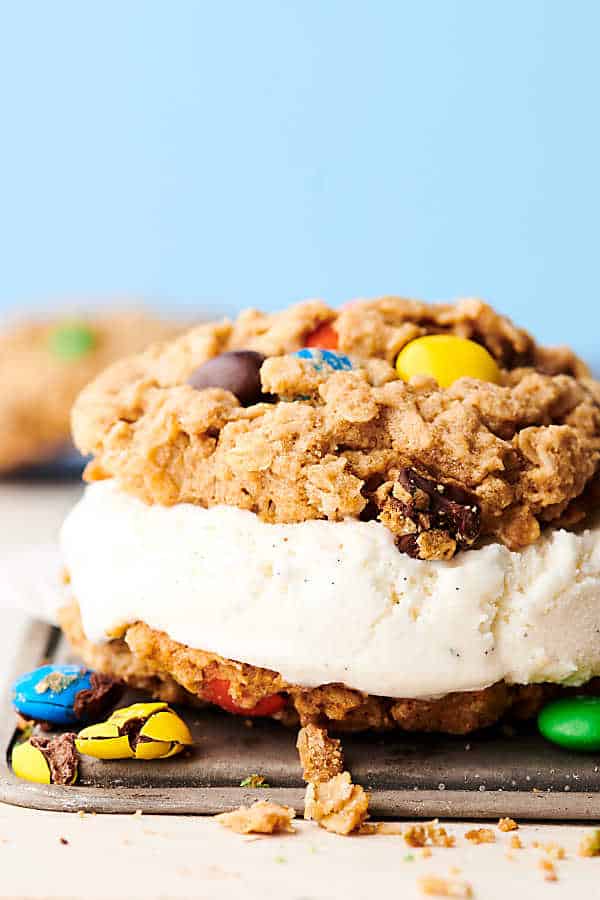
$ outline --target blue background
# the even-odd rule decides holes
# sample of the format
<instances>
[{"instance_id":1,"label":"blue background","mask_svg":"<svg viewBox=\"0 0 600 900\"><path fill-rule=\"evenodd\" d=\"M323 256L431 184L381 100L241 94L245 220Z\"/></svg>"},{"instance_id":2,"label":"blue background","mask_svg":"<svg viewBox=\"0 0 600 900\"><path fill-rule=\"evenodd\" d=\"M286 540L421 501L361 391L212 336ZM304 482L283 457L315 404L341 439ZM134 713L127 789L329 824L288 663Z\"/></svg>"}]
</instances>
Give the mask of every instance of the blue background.
<instances>
[{"instance_id":1,"label":"blue background","mask_svg":"<svg viewBox=\"0 0 600 900\"><path fill-rule=\"evenodd\" d=\"M483 294L548 342L570 341L588 356L596 351L600 132L598 117L600 3L592 2L449 2L335 2L260 2L38 2L21 1L0 6L0 304L3 309L53 303L64 297L140 296L197 308L207 303L232 309L249 304L273 309L305 296L321 296L332 302L386 292L437 299Z\"/></svg>"}]
</instances>

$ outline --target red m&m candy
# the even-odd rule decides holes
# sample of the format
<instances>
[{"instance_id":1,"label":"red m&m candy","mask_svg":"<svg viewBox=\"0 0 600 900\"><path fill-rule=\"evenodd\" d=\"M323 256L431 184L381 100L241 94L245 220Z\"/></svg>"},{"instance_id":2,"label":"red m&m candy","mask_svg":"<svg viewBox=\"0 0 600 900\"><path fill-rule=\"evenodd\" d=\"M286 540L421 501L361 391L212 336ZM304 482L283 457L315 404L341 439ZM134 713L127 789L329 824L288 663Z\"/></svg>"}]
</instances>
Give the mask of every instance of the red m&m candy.
<instances>
[{"instance_id":1,"label":"red m&m candy","mask_svg":"<svg viewBox=\"0 0 600 900\"><path fill-rule=\"evenodd\" d=\"M269 716L281 710L285 705L285 698L280 694L273 694L263 698L253 707L249 708L243 707L236 703L229 694L230 682L225 679L212 679L205 687L203 693L204 699L231 713L248 717L263 716Z\"/></svg>"}]
</instances>

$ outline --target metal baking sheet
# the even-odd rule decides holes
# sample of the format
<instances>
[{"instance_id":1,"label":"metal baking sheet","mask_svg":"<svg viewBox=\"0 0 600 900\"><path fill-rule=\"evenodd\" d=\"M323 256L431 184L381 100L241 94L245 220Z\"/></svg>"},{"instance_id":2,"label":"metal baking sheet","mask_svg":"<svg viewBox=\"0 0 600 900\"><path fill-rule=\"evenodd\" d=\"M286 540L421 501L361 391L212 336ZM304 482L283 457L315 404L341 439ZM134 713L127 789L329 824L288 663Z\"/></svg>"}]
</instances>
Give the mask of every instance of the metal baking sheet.
<instances>
[{"instance_id":1,"label":"metal baking sheet","mask_svg":"<svg viewBox=\"0 0 600 900\"><path fill-rule=\"evenodd\" d=\"M510 735L497 728L463 738L445 736L401 734L343 736L347 764L355 779L371 792L371 814L384 817L496 818L503 815L534 820L600 820L600 755L578 755L556 748L542 740L530 726ZM255 720L250 728L239 718L211 709L181 711L191 728L196 745L189 755L153 762L116 761L106 762L84 757L81 762L79 783L72 787L34 785L15 779L8 764L11 745L15 738L14 719L8 694L4 700L0 737L4 749L0 763L0 800L16 805L49 810L118 813L188 814L216 813L256 799L270 798L302 810L304 790L295 744L296 733L270 721ZM32 624L16 667L19 675L46 660L64 662L72 658L58 630L38 622ZM241 788L239 783L250 773L262 774L271 787L253 790ZM132 691L120 705L140 698Z\"/></svg>"},{"instance_id":2,"label":"metal baking sheet","mask_svg":"<svg viewBox=\"0 0 600 900\"><path fill-rule=\"evenodd\" d=\"M39 463L27 465L16 469L4 476L3 480L16 484L23 483L27 484L38 483L61 484L81 480L82 473L89 458L85 458L73 447L66 447L57 452L52 458Z\"/></svg>"}]
</instances>

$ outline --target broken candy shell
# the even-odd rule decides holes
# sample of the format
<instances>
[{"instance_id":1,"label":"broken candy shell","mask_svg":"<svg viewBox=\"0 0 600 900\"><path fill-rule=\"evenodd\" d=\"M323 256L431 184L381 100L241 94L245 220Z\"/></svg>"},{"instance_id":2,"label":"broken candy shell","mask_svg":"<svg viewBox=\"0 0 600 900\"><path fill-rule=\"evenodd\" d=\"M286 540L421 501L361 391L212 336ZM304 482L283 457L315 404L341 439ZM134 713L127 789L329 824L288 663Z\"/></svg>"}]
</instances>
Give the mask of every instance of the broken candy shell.
<instances>
[{"instance_id":1,"label":"broken candy shell","mask_svg":"<svg viewBox=\"0 0 600 900\"><path fill-rule=\"evenodd\" d=\"M183 720L164 703L138 703L116 711L106 722L83 729L76 738L76 746L80 753L102 759L134 758L147 760L165 758L175 755L192 743L192 735Z\"/></svg>"},{"instance_id":2,"label":"broken candy shell","mask_svg":"<svg viewBox=\"0 0 600 900\"><path fill-rule=\"evenodd\" d=\"M14 773L21 779L36 783L45 784L51 784L51 774L50 767L44 755L39 749L32 746L29 740L14 746L11 757L11 763Z\"/></svg>"},{"instance_id":3,"label":"broken candy shell","mask_svg":"<svg viewBox=\"0 0 600 900\"><path fill-rule=\"evenodd\" d=\"M92 672L76 665L45 665L20 677L13 685L13 705L25 717L49 722L58 725L70 724L79 721L74 708L77 695L81 690L92 690L91 676Z\"/></svg>"},{"instance_id":4,"label":"broken candy shell","mask_svg":"<svg viewBox=\"0 0 600 900\"><path fill-rule=\"evenodd\" d=\"M16 776L20 778L34 783L72 785L76 782L78 775L78 758L74 744L74 735L70 733L63 733L52 738L45 736L34 736L14 746L11 755L11 765Z\"/></svg>"},{"instance_id":5,"label":"broken candy shell","mask_svg":"<svg viewBox=\"0 0 600 900\"><path fill-rule=\"evenodd\" d=\"M155 741L174 742L184 745L188 745L192 743L192 738L189 729L183 720L170 709L166 709L151 716L143 726L140 732L141 736Z\"/></svg>"},{"instance_id":6,"label":"broken candy shell","mask_svg":"<svg viewBox=\"0 0 600 900\"><path fill-rule=\"evenodd\" d=\"M77 749L81 754L92 756L101 759L119 759L134 758L135 754L131 746L127 733L122 734L116 724L107 722L85 727L78 735L75 741Z\"/></svg>"}]
</instances>

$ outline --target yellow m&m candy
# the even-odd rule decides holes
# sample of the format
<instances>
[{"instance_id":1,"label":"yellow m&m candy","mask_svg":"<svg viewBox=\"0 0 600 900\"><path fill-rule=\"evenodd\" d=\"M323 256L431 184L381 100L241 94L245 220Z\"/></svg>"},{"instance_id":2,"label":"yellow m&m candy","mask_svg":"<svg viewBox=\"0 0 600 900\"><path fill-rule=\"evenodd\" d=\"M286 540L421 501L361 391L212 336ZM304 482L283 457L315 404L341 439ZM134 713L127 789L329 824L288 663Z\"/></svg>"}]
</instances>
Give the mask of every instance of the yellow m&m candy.
<instances>
[{"instance_id":1,"label":"yellow m&m candy","mask_svg":"<svg viewBox=\"0 0 600 900\"><path fill-rule=\"evenodd\" d=\"M471 340L453 335L440 334L420 337L407 344L397 356L396 367L399 377L406 381L417 375L422 375L434 378L442 388L449 387L453 382L462 377L468 377L498 384L501 379L500 370L495 360L483 346Z\"/></svg>"},{"instance_id":2,"label":"yellow m&m candy","mask_svg":"<svg viewBox=\"0 0 600 900\"><path fill-rule=\"evenodd\" d=\"M180 717L163 702L141 702L115 711L106 722L89 726L80 731L75 741L78 752L104 760L132 758L146 760L163 759L178 754L187 746L192 745L192 737L187 726Z\"/></svg>"}]
</instances>

